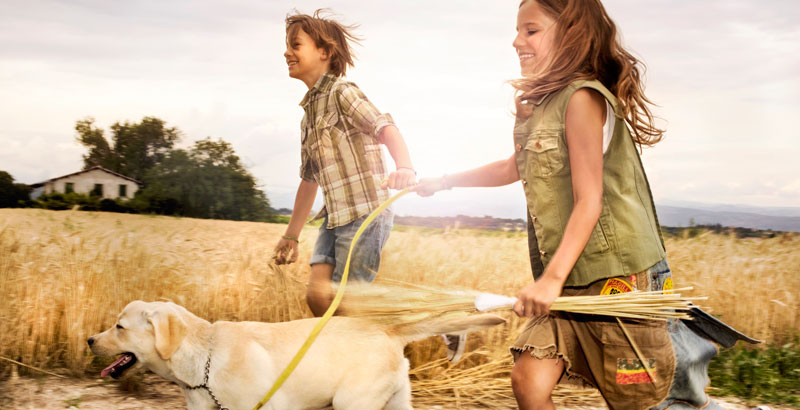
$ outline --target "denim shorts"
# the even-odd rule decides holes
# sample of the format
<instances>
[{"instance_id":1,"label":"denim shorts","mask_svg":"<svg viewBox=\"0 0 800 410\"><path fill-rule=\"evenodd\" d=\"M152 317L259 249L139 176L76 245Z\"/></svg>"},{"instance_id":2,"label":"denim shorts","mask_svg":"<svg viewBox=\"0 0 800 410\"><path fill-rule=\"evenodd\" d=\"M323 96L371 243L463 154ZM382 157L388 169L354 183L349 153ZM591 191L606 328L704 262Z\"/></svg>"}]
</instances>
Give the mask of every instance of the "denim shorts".
<instances>
[{"instance_id":1,"label":"denim shorts","mask_svg":"<svg viewBox=\"0 0 800 410\"><path fill-rule=\"evenodd\" d=\"M393 225L393 214L391 209L386 209L372 221L359 238L353 250L348 278L361 281L373 281L379 268L381 251L387 241ZM333 265L332 281L336 283L341 281L353 237L367 217L367 215L345 225L327 229L327 215L320 229L310 261L310 265L322 263Z\"/></svg>"}]
</instances>

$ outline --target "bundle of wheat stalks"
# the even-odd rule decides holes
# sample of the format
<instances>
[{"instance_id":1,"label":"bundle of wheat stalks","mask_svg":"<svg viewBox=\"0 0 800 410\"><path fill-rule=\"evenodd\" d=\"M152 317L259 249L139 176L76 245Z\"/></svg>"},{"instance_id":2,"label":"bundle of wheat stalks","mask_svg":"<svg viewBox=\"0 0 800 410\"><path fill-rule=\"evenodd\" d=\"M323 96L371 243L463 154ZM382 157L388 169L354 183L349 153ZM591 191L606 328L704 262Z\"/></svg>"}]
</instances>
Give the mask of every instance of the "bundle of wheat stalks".
<instances>
[{"instance_id":1,"label":"bundle of wheat stalks","mask_svg":"<svg viewBox=\"0 0 800 410\"><path fill-rule=\"evenodd\" d=\"M346 292L340 307L341 313L348 316L366 317L378 321L397 323L405 323L431 319L454 315L463 315L478 311L511 309L515 299L496 295L492 295L470 290L449 290L391 280L384 280L373 284L352 283L347 285ZM700 297L690 298L681 296L678 292L691 289L691 287L666 291L639 291L607 295L558 297L551 307L551 310L575 313L610 316L622 318L637 319L665 320L670 318L681 319L690 319L687 313L694 305L692 300L705 299Z\"/></svg>"}]
</instances>

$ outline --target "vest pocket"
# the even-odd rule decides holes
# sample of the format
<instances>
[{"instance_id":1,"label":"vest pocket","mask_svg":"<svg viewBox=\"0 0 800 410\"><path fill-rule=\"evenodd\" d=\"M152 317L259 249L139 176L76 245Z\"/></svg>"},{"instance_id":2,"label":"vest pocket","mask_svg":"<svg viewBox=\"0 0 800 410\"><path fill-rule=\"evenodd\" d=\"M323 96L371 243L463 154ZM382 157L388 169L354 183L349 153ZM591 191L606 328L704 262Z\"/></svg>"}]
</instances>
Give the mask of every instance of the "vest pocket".
<instances>
[{"instance_id":1,"label":"vest pocket","mask_svg":"<svg viewBox=\"0 0 800 410\"><path fill-rule=\"evenodd\" d=\"M602 214L594 228L589 241L586 246L585 253L589 254L605 252L609 249L609 245L607 237L605 231L603 227L603 216Z\"/></svg>"},{"instance_id":2,"label":"vest pocket","mask_svg":"<svg viewBox=\"0 0 800 410\"><path fill-rule=\"evenodd\" d=\"M534 131L527 141L525 147L527 155L526 162L528 170L536 175L548 176L561 169L563 165L559 148L560 142L561 131L557 129L540 129Z\"/></svg>"}]
</instances>

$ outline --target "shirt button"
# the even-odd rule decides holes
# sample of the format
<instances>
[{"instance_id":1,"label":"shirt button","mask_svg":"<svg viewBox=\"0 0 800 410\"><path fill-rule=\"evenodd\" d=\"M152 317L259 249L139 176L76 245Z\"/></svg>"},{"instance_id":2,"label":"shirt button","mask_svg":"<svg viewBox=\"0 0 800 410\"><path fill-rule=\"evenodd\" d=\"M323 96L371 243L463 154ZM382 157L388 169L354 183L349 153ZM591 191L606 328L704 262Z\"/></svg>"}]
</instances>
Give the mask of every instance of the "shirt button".
<instances>
[{"instance_id":1,"label":"shirt button","mask_svg":"<svg viewBox=\"0 0 800 410\"><path fill-rule=\"evenodd\" d=\"M516 144L515 148L517 152L520 152L522 148L521 144Z\"/></svg>"}]
</instances>

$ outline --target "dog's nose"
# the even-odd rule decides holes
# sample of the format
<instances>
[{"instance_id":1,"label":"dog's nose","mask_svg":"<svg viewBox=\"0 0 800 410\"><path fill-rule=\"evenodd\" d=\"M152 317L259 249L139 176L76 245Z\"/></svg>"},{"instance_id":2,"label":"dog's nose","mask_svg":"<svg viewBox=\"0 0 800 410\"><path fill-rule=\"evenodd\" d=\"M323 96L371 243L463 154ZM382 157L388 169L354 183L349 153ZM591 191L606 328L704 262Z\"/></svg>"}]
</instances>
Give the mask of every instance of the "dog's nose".
<instances>
[{"instance_id":1,"label":"dog's nose","mask_svg":"<svg viewBox=\"0 0 800 410\"><path fill-rule=\"evenodd\" d=\"M93 337L90 337L87 341L88 345L91 346L93 345L95 341Z\"/></svg>"}]
</instances>

